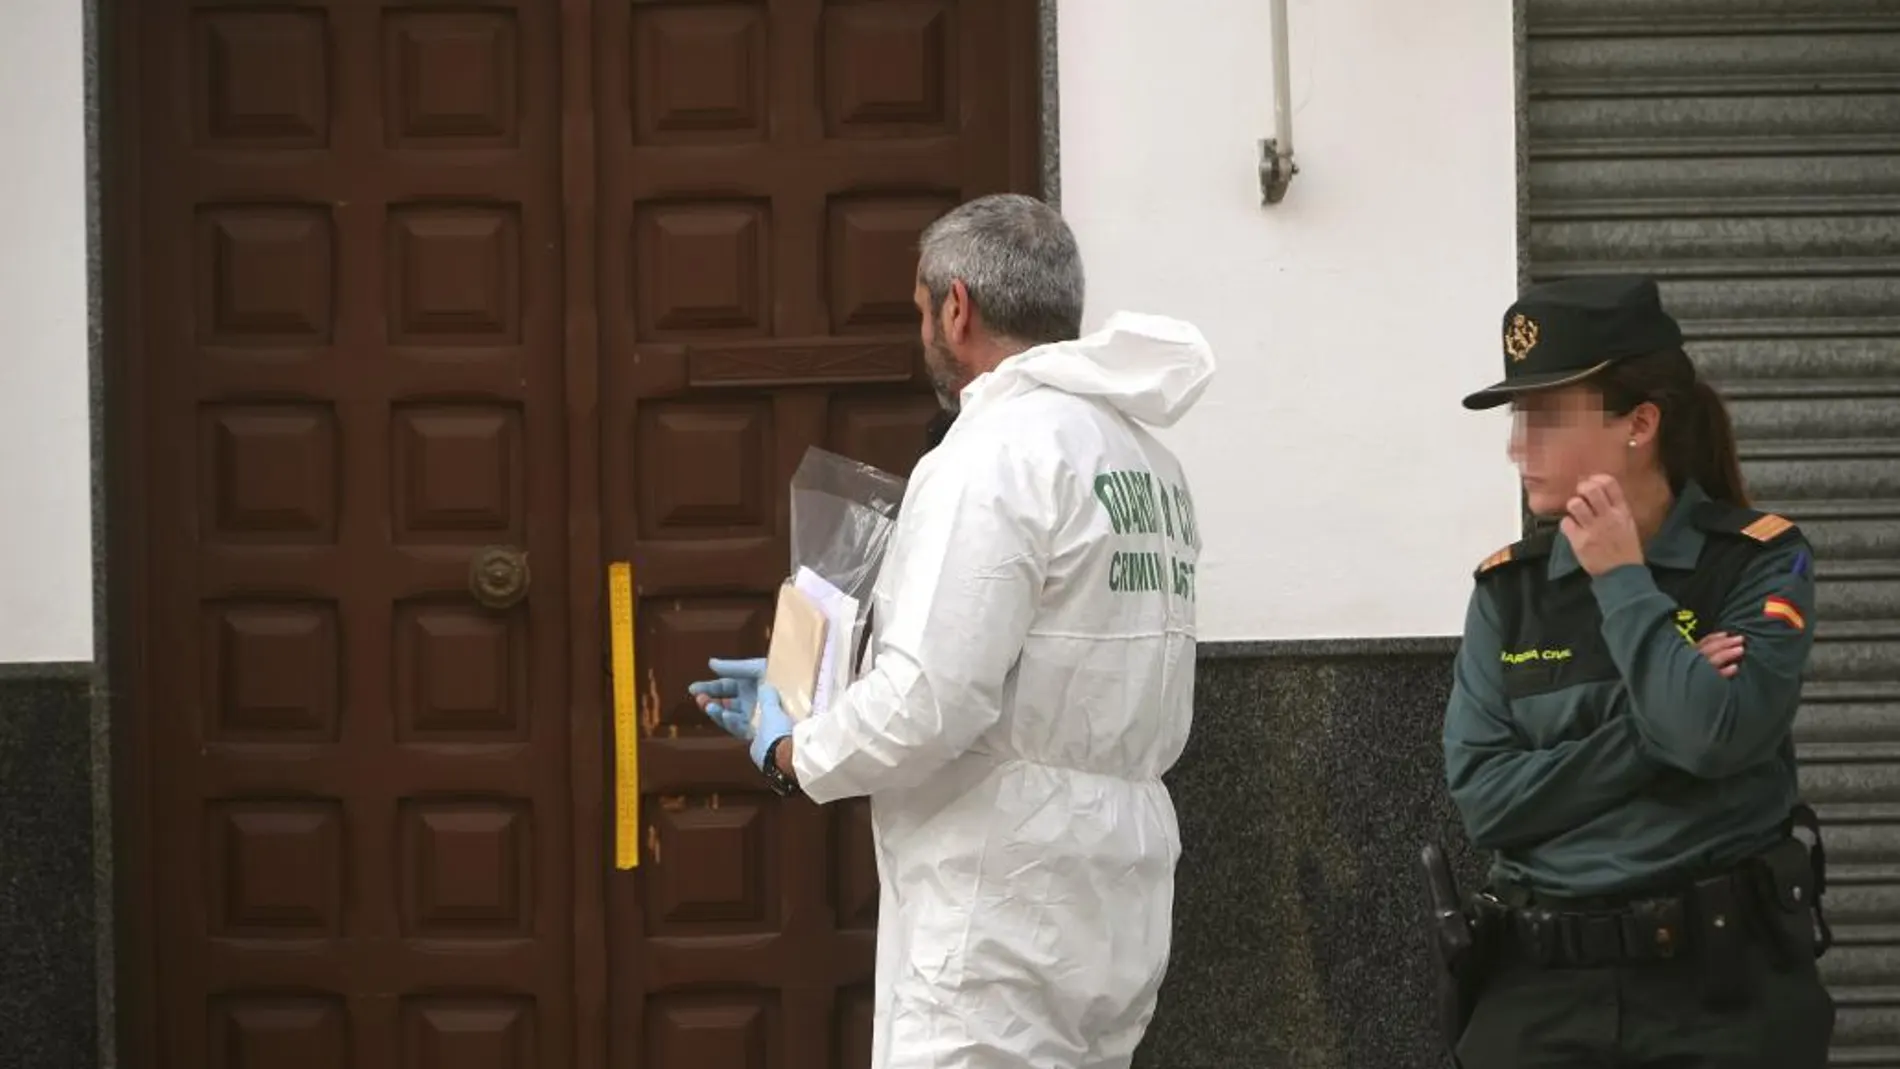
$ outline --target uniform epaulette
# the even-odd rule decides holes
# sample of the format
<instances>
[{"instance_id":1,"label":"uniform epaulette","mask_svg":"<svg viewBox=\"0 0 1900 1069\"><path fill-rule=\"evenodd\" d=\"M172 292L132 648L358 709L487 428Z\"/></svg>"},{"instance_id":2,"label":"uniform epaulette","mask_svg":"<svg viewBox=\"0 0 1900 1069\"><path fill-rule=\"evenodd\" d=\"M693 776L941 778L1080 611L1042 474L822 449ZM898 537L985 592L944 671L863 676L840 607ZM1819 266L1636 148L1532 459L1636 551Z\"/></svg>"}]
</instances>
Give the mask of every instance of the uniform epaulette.
<instances>
[{"instance_id":1,"label":"uniform epaulette","mask_svg":"<svg viewBox=\"0 0 1900 1069\"><path fill-rule=\"evenodd\" d=\"M1484 559L1478 566L1475 572L1476 575L1481 575L1497 567L1510 561L1513 557L1514 545L1507 545Z\"/></svg>"},{"instance_id":2,"label":"uniform epaulette","mask_svg":"<svg viewBox=\"0 0 1900 1069\"><path fill-rule=\"evenodd\" d=\"M1704 532L1740 536L1765 545L1772 544L1800 533L1797 525L1787 517L1721 501L1711 501L1701 504L1694 516L1695 525Z\"/></svg>"},{"instance_id":3,"label":"uniform epaulette","mask_svg":"<svg viewBox=\"0 0 1900 1069\"><path fill-rule=\"evenodd\" d=\"M1541 532L1501 548L1483 560L1475 570L1474 577L1482 577L1505 565L1543 558L1549 554L1554 538L1549 532Z\"/></svg>"}]
</instances>

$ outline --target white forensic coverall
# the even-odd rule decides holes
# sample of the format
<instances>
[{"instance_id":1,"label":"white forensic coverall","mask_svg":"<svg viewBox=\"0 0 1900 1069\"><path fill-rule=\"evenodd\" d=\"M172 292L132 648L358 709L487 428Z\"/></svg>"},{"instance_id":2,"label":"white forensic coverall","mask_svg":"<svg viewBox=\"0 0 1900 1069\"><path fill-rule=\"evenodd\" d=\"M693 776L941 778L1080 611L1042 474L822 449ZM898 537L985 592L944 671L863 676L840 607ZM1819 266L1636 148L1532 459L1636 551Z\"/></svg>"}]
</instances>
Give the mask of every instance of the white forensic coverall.
<instances>
[{"instance_id":1,"label":"white forensic coverall","mask_svg":"<svg viewBox=\"0 0 1900 1069\"><path fill-rule=\"evenodd\" d=\"M795 726L793 764L804 793L819 803L868 794L881 888L872 1069L1104 1069L1127 1066L1152 1014L1169 955L1178 824L1162 775L1177 761L1189 734L1195 666L1193 571L1201 541L1179 462L1143 425L1170 426L1198 400L1216 368L1211 351L1194 326L1164 317L1118 313L1097 334L1016 354L963 390L959 419L913 472L873 597L873 661L826 711Z\"/></svg>"}]
</instances>

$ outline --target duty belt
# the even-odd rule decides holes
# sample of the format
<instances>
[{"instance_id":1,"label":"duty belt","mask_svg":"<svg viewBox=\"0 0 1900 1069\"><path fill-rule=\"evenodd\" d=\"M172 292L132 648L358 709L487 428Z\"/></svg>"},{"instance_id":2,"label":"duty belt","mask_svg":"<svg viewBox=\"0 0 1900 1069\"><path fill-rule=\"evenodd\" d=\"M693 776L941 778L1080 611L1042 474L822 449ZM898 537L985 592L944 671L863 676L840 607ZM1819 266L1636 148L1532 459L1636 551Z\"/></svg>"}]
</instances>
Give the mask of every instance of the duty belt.
<instances>
[{"instance_id":1,"label":"duty belt","mask_svg":"<svg viewBox=\"0 0 1900 1069\"><path fill-rule=\"evenodd\" d=\"M1684 954L1694 943L1689 920L1696 906L1689 895L1632 899L1618 906L1594 910L1554 908L1540 904L1514 906L1490 893L1476 898L1474 907L1499 935L1500 949L1515 957L1546 967L1596 967L1669 960ZM1733 886L1739 883L1733 875L1721 877ZM1738 916L1730 923L1742 923Z\"/></svg>"},{"instance_id":2,"label":"duty belt","mask_svg":"<svg viewBox=\"0 0 1900 1069\"><path fill-rule=\"evenodd\" d=\"M1737 964L1742 943L1766 937L1784 958L1821 955L1832 939L1818 908L1824 861L1793 837L1729 870L1687 883L1674 893L1587 899L1541 897L1521 887L1507 887L1474 896L1470 907L1475 927L1491 931L1496 949L1525 962L1548 967L1594 967L1666 961L1694 953L1717 972ZM1820 927L1820 939L1814 938L1810 920Z\"/></svg>"},{"instance_id":3,"label":"duty belt","mask_svg":"<svg viewBox=\"0 0 1900 1069\"><path fill-rule=\"evenodd\" d=\"M1806 805L1797 805L1782 841L1729 870L1671 885L1666 892L1586 899L1540 896L1523 887L1501 886L1491 892L1460 898L1441 851L1428 847L1420 857L1426 872L1434 943L1447 971L1438 978L1440 1011L1449 1041L1456 1044L1487 971L1502 958L1542 967L1607 967L1693 958L1704 1005L1725 1011L1747 1003L1750 955L1765 952L1769 966L1779 971L1808 967L1831 947L1832 937L1821 908L1827 873L1817 818ZM1815 834L1812 848L1791 833L1798 826Z\"/></svg>"}]
</instances>

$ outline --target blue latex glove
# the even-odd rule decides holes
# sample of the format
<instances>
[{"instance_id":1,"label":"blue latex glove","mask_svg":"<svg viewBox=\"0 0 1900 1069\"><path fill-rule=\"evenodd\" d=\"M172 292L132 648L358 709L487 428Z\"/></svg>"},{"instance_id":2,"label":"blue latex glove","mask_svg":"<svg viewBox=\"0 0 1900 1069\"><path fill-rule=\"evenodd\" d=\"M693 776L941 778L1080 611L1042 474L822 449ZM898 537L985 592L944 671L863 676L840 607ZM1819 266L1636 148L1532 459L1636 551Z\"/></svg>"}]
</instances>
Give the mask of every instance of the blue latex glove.
<instances>
[{"instance_id":1,"label":"blue latex glove","mask_svg":"<svg viewBox=\"0 0 1900 1069\"><path fill-rule=\"evenodd\" d=\"M779 694L774 686L768 683L761 683L758 688L758 696L760 716L758 729L751 743L750 754L754 766L763 769L767 753L774 742L792 734L793 724L789 716L783 710Z\"/></svg>"},{"instance_id":2,"label":"blue latex glove","mask_svg":"<svg viewBox=\"0 0 1900 1069\"><path fill-rule=\"evenodd\" d=\"M766 662L764 657L740 660L712 659L708 665L718 678L689 684L688 691L695 696L707 698L705 710L709 718L734 737L751 741L750 753L755 767L762 767L766 752L774 742L790 734L793 726L775 688L762 682ZM755 706L759 714L759 727L755 734L752 725L752 714Z\"/></svg>"},{"instance_id":3,"label":"blue latex glove","mask_svg":"<svg viewBox=\"0 0 1900 1069\"><path fill-rule=\"evenodd\" d=\"M715 659L708 661L716 679L691 683L687 689L692 696L710 699L703 706L709 718L730 734L741 739L751 739L751 714L758 701L758 688L766 667L766 658L738 659Z\"/></svg>"}]
</instances>

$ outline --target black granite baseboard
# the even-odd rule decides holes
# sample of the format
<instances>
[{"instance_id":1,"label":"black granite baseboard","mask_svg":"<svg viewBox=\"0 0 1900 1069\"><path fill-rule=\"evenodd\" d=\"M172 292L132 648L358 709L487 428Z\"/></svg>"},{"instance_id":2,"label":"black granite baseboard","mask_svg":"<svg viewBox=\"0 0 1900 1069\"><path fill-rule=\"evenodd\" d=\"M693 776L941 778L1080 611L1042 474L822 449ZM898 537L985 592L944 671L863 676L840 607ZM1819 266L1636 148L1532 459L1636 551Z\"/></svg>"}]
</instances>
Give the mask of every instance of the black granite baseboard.
<instances>
[{"instance_id":1,"label":"black granite baseboard","mask_svg":"<svg viewBox=\"0 0 1900 1069\"><path fill-rule=\"evenodd\" d=\"M1437 838L1450 849L1467 882L1478 874L1443 787L1439 736L1454 640L1345 641L1217 647L1204 653L1198 669L1195 726L1188 749L1170 780L1185 840L1177 887L1174 953L1157 1016L1135 1062L1138 1069L1438 1069L1449 1064L1434 1030L1428 952L1421 926L1423 892L1413 868L1420 844Z\"/></svg>"},{"instance_id":2,"label":"black granite baseboard","mask_svg":"<svg viewBox=\"0 0 1900 1069\"><path fill-rule=\"evenodd\" d=\"M0 1066L38 1066L80 1069L97 1063L96 929L91 798L91 665L0 665L0 978Z\"/></svg>"},{"instance_id":3,"label":"black granite baseboard","mask_svg":"<svg viewBox=\"0 0 1900 1069\"><path fill-rule=\"evenodd\" d=\"M1433 1026L1427 947L1420 927L1421 893L1412 865L1420 843L1434 838L1451 847L1467 882L1477 875L1442 785L1439 733L1453 644L1447 639L1248 644L1210 648L1199 662L1194 736L1171 781L1185 844L1177 887L1175 946L1157 1017L1136 1059L1137 1069L1441 1069L1447 1064ZM89 666L0 666L0 977L0 1065L90 1066L98 1064Z\"/></svg>"}]
</instances>

